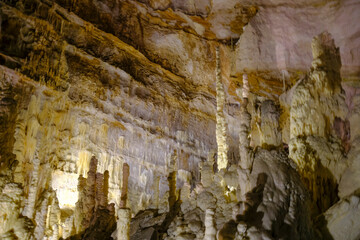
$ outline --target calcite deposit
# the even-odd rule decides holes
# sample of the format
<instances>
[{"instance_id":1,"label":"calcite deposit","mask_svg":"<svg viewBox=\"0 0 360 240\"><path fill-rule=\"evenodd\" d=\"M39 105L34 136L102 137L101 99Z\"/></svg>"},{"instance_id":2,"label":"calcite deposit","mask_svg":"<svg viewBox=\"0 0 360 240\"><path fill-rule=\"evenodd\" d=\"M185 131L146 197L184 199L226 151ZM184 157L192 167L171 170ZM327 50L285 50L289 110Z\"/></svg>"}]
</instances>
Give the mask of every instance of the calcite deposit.
<instances>
[{"instance_id":1,"label":"calcite deposit","mask_svg":"<svg viewBox=\"0 0 360 240\"><path fill-rule=\"evenodd\" d=\"M175 240L276 239L336 239L356 240L360 238L360 81L360 3L356 0L331 1L317 0L302 0L298 1L232 0L2 0L0 4L0 239L120 239L124 240L157 239Z\"/></svg>"}]
</instances>

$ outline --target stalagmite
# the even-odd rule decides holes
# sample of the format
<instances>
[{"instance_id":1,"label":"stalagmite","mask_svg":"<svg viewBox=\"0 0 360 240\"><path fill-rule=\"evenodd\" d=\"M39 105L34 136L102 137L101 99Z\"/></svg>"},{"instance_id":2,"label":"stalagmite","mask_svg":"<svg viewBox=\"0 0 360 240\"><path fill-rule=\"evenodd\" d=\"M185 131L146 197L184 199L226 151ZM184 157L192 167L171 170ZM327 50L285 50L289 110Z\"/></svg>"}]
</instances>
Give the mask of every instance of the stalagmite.
<instances>
[{"instance_id":1,"label":"stalagmite","mask_svg":"<svg viewBox=\"0 0 360 240\"><path fill-rule=\"evenodd\" d=\"M28 197L26 200L25 206L23 211L23 215L29 217L27 218L33 219L34 217L34 212L36 201L37 192L38 186L38 177L39 171L40 161L36 156L33 160L33 168L30 183Z\"/></svg>"},{"instance_id":2,"label":"stalagmite","mask_svg":"<svg viewBox=\"0 0 360 240\"><path fill-rule=\"evenodd\" d=\"M239 135L240 149L239 148L240 156L240 165L242 169L246 170L247 173L250 173L252 162L251 156L250 141L249 136L250 130L251 116L248 111L247 108L248 104L249 90L248 78L247 74L243 74L243 92L242 90L243 104L241 105L240 126L240 131Z\"/></svg>"},{"instance_id":3,"label":"stalagmite","mask_svg":"<svg viewBox=\"0 0 360 240\"><path fill-rule=\"evenodd\" d=\"M96 196L95 201L96 199L95 205L95 209L99 207L105 207L107 204L107 191L105 187L105 186L109 185L106 183L106 180L103 174L99 173L96 173ZM105 171L105 175L107 175L106 172L108 171Z\"/></svg>"},{"instance_id":4,"label":"stalagmite","mask_svg":"<svg viewBox=\"0 0 360 240\"><path fill-rule=\"evenodd\" d=\"M210 152L209 154L206 162L202 162L200 165L201 181L201 182L204 188L209 187L213 184L214 176L214 172L213 168L214 162L214 157L215 153L214 152Z\"/></svg>"},{"instance_id":5,"label":"stalagmite","mask_svg":"<svg viewBox=\"0 0 360 240\"><path fill-rule=\"evenodd\" d=\"M159 203L160 191L159 186L160 180L160 176L155 176L154 181L154 195L153 199L154 199L153 207L156 209L160 208L159 207Z\"/></svg>"},{"instance_id":6,"label":"stalagmite","mask_svg":"<svg viewBox=\"0 0 360 240\"><path fill-rule=\"evenodd\" d=\"M49 192L49 203L48 207L46 223L46 229L45 234L48 236L49 240L55 240L59 239L59 235L60 231L59 227L61 223L61 212L56 194L56 192L51 189Z\"/></svg>"},{"instance_id":7,"label":"stalagmite","mask_svg":"<svg viewBox=\"0 0 360 240\"><path fill-rule=\"evenodd\" d=\"M123 208L118 210L117 232L117 240L129 240L130 238L130 228L131 214L131 210L126 208Z\"/></svg>"},{"instance_id":8,"label":"stalagmite","mask_svg":"<svg viewBox=\"0 0 360 240\"><path fill-rule=\"evenodd\" d=\"M219 46L216 49L216 98L217 102L216 115L216 140L218 148L217 164L218 170L222 169L227 167L228 161L228 155L227 157L229 147L227 141L227 125L224 113L225 99L225 94L223 85L221 77L221 68L220 57Z\"/></svg>"},{"instance_id":9,"label":"stalagmite","mask_svg":"<svg viewBox=\"0 0 360 240\"><path fill-rule=\"evenodd\" d=\"M74 235L75 231L74 224L74 215L73 215L69 217L64 221L62 231L62 237L65 239L73 235Z\"/></svg>"},{"instance_id":10,"label":"stalagmite","mask_svg":"<svg viewBox=\"0 0 360 240\"><path fill-rule=\"evenodd\" d=\"M260 138L260 143L263 148L267 148L269 149L280 146L281 144L281 133L279 130L279 117L280 115L278 110L276 106L273 101L269 100L266 100L261 103L261 112L260 114L261 118L260 131L261 129Z\"/></svg>"},{"instance_id":11,"label":"stalagmite","mask_svg":"<svg viewBox=\"0 0 360 240\"><path fill-rule=\"evenodd\" d=\"M328 208L338 200L337 193L336 173L345 166L342 162L341 139L337 140L333 133L332 127L334 124L335 117L344 118L345 101L341 84L341 78L340 74L341 62L339 49L335 45L334 41L329 33L324 32L313 39L312 44L313 59L312 68L308 75L296 85L294 87L291 101L290 118L290 132L289 155L297 164L304 183L310 191L313 201L313 213L317 214L322 212Z\"/></svg>"},{"instance_id":12,"label":"stalagmite","mask_svg":"<svg viewBox=\"0 0 360 240\"><path fill-rule=\"evenodd\" d=\"M46 225L47 216L48 210L48 198L46 195L45 198L41 203L35 215L35 221L37 225L36 226L34 230L34 235L36 239L43 239L44 235L45 235Z\"/></svg>"},{"instance_id":13,"label":"stalagmite","mask_svg":"<svg viewBox=\"0 0 360 240\"><path fill-rule=\"evenodd\" d=\"M131 214L131 210L128 208L126 208L127 196L128 186L129 170L129 166L126 162L123 165L123 172L122 189L121 196L120 207L118 211L117 232L117 240L129 240L130 238L130 228Z\"/></svg>"},{"instance_id":14,"label":"stalagmite","mask_svg":"<svg viewBox=\"0 0 360 240\"><path fill-rule=\"evenodd\" d=\"M121 209L126 208L127 202L128 183L129 173L129 165L126 163L124 163L123 166L122 184L121 195L120 204L119 206Z\"/></svg>"},{"instance_id":15,"label":"stalagmite","mask_svg":"<svg viewBox=\"0 0 360 240\"><path fill-rule=\"evenodd\" d=\"M91 159L86 181L85 180L86 185L85 185L83 198L82 200L79 196L80 204L82 204L82 214L81 229L84 230L89 226L91 218L94 212L96 201L96 179L97 165L98 161L96 157L93 156Z\"/></svg>"},{"instance_id":16,"label":"stalagmite","mask_svg":"<svg viewBox=\"0 0 360 240\"><path fill-rule=\"evenodd\" d=\"M207 209L205 213L205 233L204 240L216 240L216 228L214 222L214 210L212 209Z\"/></svg>"},{"instance_id":17,"label":"stalagmite","mask_svg":"<svg viewBox=\"0 0 360 240\"><path fill-rule=\"evenodd\" d=\"M0 0L0 240L56 240L60 239L77 240L117 239L126 240L158 239L167 240L324 239L358 240L360 225L360 176L360 24L360 0L327 1L321 0L304 1L160 0L103 1L99 0ZM311 38L325 28L334 35L333 41L328 33L317 36L312 45L314 58L311 68ZM311 202L318 211L311 211ZM341 70L340 55L344 65Z\"/></svg>"},{"instance_id":18,"label":"stalagmite","mask_svg":"<svg viewBox=\"0 0 360 240\"><path fill-rule=\"evenodd\" d=\"M250 146L250 140L249 136L251 129L251 116L247 109L248 105L249 89L248 77L247 74L243 74L243 90L242 92L243 102L241 106L240 113L239 139L240 166L243 171L245 171L245 181L242 185L243 187L242 192L244 193L248 192L251 188L250 182L249 180L253 162L253 157L252 152L253 152Z\"/></svg>"},{"instance_id":19,"label":"stalagmite","mask_svg":"<svg viewBox=\"0 0 360 240\"><path fill-rule=\"evenodd\" d=\"M175 203L177 199L176 192L176 179L177 173L176 169L177 157L177 153L175 150L174 152L171 156L169 164L169 173L168 177L169 193L168 201L169 205L169 210L171 210Z\"/></svg>"}]
</instances>

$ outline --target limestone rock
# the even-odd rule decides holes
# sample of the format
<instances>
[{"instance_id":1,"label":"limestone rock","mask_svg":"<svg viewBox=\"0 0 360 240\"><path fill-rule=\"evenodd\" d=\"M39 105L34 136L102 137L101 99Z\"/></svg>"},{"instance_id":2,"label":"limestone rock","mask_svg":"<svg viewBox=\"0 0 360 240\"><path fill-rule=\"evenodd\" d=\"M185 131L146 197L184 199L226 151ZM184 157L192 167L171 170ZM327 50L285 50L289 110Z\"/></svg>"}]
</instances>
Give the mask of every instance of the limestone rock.
<instances>
[{"instance_id":1,"label":"limestone rock","mask_svg":"<svg viewBox=\"0 0 360 240\"><path fill-rule=\"evenodd\" d=\"M0 213L2 221L0 226L0 237L6 239L18 239L16 238L25 239L34 239L33 233L34 225L31 220L26 217L23 217L20 213L21 208L23 207L22 204L23 198L24 200L23 190L19 184L9 182L9 180L1 176L0 181L1 192L0 197Z\"/></svg>"},{"instance_id":2,"label":"limestone rock","mask_svg":"<svg viewBox=\"0 0 360 240\"><path fill-rule=\"evenodd\" d=\"M329 209L325 212L320 221L324 221L325 225L322 229L322 235L323 239L329 238L329 237L335 240L338 239L345 239L343 240L352 239L358 239L360 235L359 227L360 207L360 199L358 195L352 195L344 198Z\"/></svg>"},{"instance_id":3,"label":"limestone rock","mask_svg":"<svg viewBox=\"0 0 360 240\"><path fill-rule=\"evenodd\" d=\"M360 187L359 170L360 103L359 66L359 2L355 0L332 1L316 0L283 1L247 0L104 0L6 0L0 2L0 193L0 239L104 239L118 238L133 239L214 239L214 232L218 229L218 238L253 239L306 239L357 238L357 191ZM318 213L323 213L318 236L314 234L312 223ZM118 217L118 231L114 231Z\"/></svg>"},{"instance_id":4,"label":"limestone rock","mask_svg":"<svg viewBox=\"0 0 360 240\"><path fill-rule=\"evenodd\" d=\"M313 211L318 212L322 212L328 208L337 201L337 197L334 193L341 175L345 168L343 153L338 140L335 136L332 128L335 117L344 118L346 109L344 93L341 86L340 68L341 64L339 49L335 47L334 41L329 33L325 32L313 39L312 46L314 59L312 65L312 69L308 76L296 85L292 96L290 114L290 132L289 155L297 164L301 173L305 183L310 191L314 202ZM321 182L317 182L318 177Z\"/></svg>"}]
</instances>

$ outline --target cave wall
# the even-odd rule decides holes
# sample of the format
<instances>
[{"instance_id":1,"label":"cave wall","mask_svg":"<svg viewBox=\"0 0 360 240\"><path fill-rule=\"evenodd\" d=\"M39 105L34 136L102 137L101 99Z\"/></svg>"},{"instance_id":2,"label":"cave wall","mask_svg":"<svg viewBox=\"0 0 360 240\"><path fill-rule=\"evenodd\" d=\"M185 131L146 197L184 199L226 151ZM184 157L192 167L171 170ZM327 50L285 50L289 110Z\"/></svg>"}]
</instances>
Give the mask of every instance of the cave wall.
<instances>
[{"instance_id":1,"label":"cave wall","mask_svg":"<svg viewBox=\"0 0 360 240\"><path fill-rule=\"evenodd\" d=\"M205 158L209 150L216 146L213 138L214 114L213 96L197 90L195 86L189 84L182 78L151 62L135 49L111 35L101 31L55 4L51 6L40 2L29 2L26 4L34 4L31 13L26 7L23 13L16 8L2 2L2 40L3 57L6 66L13 67L18 71L12 71L2 66L2 82L10 88L18 88L20 93L15 96L3 98L16 102L16 111L6 110L11 118L6 121L11 127L4 130L4 136L12 126L15 140L5 142L9 144L14 143L13 151L19 164L16 169L15 180L21 182L26 181L26 169L36 154L44 164L48 163L54 171L51 175L53 186L58 192L60 200L71 201L71 207L76 201L76 183L78 174L86 174L92 154L99 158L99 171L111 170L111 188L114 189L111 199L117 202L116 195L119 188L121 173L120 167L124 161L131 162L131 197L146 202L138 204L149 204L150 196L153 190L153 175L164 176L166 162L174 149L178 150L181 160L179 168L187 171L196 170L198 162ZM66 175L67 183L59 180ZM7 152L12 146L1 148ZM139 208L135 201L133 209Z\"/></svg>"},{"instance_id":2,"label":"cave wall","mask_svg":"<svg viewBox=\"0 0 360 240\"><path fill-rule=\"evenodd\" d=\"M65 236L74 235L72 214L78 210L80 180L88 177L92 155L98 159L97 172L109 172L108 201L119 208L124 162L130 165L128 205L134 215L147 208L159 208L159 213L148 213L157 221L165 221L153 231L165 235L165 226L169 227L168 240L188 234L200 239L206 235L205 213L214 212L214 229L220 230L232 217L232 209L239 202L251 204L250 212L259 209L264 213L264 223L253 222L244 212L242 228L249 229L248 236L255 237L297 233L309 239L315 235L308 223L310 215L321 214L333 205L324 216L333 230L343 223L335 221L337 208L348 206L358 209L359 167L359 69L358 34L359 4L355 1L303 1L299 2L229 1L114 1L79 0L73 1L18 0L0 2L0 126L1 186L3 193L2 216L11 215L1 228L5 236L17 236L27 240L34 233L37 238L47 237L57 239L60 232ZM221 110L228 147L228 168L222 171L202 173L209 159L207 155L217 148L216 135L217 107L215 74L217 45L224 97ZM250 119L248 155L253 164L246 171L237 165L242 160L239 156L240 106L244 103L242 73L247 73L250 87L247 109ZM340 46L335 57L341 62L326 62L334 56L322 58L321 45L311 48L311 38L326 30L335 38L332 47ZM257 178L264 171L269 178L267 183L257 187ZM345 210L344 219L356 218L357 210L351 216ZM205 182L205 174L215 186ZM131 233L142 234L142 227ZM299 209L313 208L302 214ZM291 160L286 156L288 144ZM260 195L265 200L255 203ZM176 199L185 203L178 207ZM214 206L222 210L213 211ZM185 224L189 227L178 229Z\"/></svg>"}]
</instances>

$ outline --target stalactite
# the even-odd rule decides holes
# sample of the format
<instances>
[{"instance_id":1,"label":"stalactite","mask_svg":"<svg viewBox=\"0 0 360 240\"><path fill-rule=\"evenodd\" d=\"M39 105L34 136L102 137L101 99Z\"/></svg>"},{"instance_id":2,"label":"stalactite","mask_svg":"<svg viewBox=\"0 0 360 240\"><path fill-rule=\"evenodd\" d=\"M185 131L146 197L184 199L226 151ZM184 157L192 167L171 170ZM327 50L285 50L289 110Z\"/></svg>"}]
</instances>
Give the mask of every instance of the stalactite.
<instances>
[{"instance_id":1,"label":"stalactite","mask_svg":"<svg viewBox=\"0 0 360 240\"><path fill-rule=\"evenodd\" d=\"M229 147L227 141L227 125L224 113L225 99L225 94L223 85L221 77L221 68L220 57L219 46L216 49L216 98L217 102L216 115L216 138L218 149L217 164L218 170L222 169L227 167L228 162L228 158L227 156Z\"/></svg>"}]
</instances>

